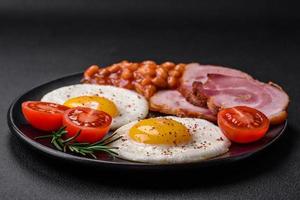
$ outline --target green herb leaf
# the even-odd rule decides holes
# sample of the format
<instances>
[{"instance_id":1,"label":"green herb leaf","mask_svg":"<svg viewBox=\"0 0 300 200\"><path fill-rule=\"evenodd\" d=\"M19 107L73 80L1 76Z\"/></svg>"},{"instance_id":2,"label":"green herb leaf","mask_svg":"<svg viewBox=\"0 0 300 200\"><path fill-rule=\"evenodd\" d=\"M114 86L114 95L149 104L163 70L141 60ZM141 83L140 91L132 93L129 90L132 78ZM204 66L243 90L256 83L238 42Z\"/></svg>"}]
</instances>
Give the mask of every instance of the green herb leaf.
<instances>
[{"instance_id":1,"label":"green herb leaf","mask_svg":"<svg viewBox=\"0 0 300 200\"><path fill-rule=\"evenodd\" d=\"M81 134L81 130L74 136L69 138L65 140L62 137L67 133L66 128L67 127L61 127L60 129L56 131L49 135L35 137L35 139L40 139L51 138L51 142L55 148L59 150L59 151L76 153L81 155L84 156L89 156L95 159L97 159L96 155L94 154L97 152L104 152L109 154L113 156L119 155L113 150L118 149L117 147L112 147L106 145L110 144L122 138L122 136L115 138L113 137L118 133L116 132L114 133L109 136L108 136L97 142L91 144L89 143L83 142L85 143L80 143L76 142L76 138Z\"/></svg>"}]
</instances>

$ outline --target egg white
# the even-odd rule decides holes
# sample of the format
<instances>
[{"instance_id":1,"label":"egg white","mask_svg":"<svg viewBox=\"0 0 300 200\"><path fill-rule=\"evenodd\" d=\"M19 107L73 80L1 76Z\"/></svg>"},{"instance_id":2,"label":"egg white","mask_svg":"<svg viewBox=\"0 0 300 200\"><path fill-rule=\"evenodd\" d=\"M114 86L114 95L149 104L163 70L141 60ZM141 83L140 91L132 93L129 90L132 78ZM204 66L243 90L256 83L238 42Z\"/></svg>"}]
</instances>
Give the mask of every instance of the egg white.
<instances>
[{"instance_id":1,"label":"egg white","mask_svg":"<svg viewBox=\"0 0 300 200\"><path fill-rule=\"evenodd\" d=\"M186 126L192 136L192 140L188 144L175 146L159 145L145 144L137 142L131 139L129 135L129 130L139 121L132 122L123 126L115 131L116 137L121 136L123 137L109 145L114 147L118 147L117 152L119 157L127 160L151 163L184 163L200 161L226 153L231 143L223 134L217 126L203 119L189 118L178 118L180 117L167 116L166 118L175 120Z\"/></svg>"},{"instance_id":2,"label":"egg white","mask_svg":"<svg viewBox=\"0 0 300 200\"><path fill-rule=\"evenodd\" d=\"M101 85L81 84L77 84L63 87L56 89L48 93L42 97L41 101L47 102L51 102L59 104L64 104L67 100L75 97L84 96L97 96L104 97L113 102L116 106L119 112L118 116L114 117L112 122L111 129L116 129L120 127L133 121L142 119L146 117L148 113L149 108L147 100L141 95L135 92L125 89L112 86Z\"/></svg>"}]
</instances>

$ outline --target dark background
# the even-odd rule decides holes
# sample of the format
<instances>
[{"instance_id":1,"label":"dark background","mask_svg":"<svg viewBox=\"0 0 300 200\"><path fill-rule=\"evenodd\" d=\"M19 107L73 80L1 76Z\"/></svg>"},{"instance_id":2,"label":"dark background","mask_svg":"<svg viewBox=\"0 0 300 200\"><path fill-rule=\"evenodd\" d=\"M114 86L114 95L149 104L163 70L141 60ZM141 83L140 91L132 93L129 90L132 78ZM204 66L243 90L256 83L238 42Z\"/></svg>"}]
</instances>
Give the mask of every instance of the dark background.
<instances>
[{"instance_id":1,"label":"dark background","mask_svg":"<svg viewBox=\"0 0 300 200\"><path fill-rule=\"evenodd\" d=\"M264 0L240 1L229 0L225 1L197 1L187 0L183 1L167 0L163 1L73 0L48 1L43 0L6 0L0 2L0 117L0 199L64 199L139 198L152 199L156 198L191 199L207 198L212 199L297 199L300 195L300 174L299 170L300 152L299 121L300 103L299 78L300 49L299 26L300 16L299 8L294 2ZM33 151L11 134L6 123L6 113L11 102L20 94L37 85L71 73L82 71L91 64L105 65L117 62L124 59L135 61L150 59L160 62L169 60L177 62L197 62L230 66L246 71L262 81L273 81L283 86L291 98L288 127L284 136L276 143L260 154L240 162L225 166L208 168L186 173L141 174L118 172L110 172L80 167L50 159Z\"/></svg>"}]
</instances>

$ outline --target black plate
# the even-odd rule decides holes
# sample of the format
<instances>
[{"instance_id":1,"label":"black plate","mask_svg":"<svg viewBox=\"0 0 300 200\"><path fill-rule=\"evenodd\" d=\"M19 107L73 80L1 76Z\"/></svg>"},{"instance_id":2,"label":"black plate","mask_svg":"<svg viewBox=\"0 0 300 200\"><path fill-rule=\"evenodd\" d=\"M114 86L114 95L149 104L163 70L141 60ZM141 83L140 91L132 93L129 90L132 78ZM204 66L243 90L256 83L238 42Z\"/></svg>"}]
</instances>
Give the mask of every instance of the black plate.
<instances>
[{"instance_id":1,"label":"black plate","mask_svg":"<svg viewBox=\"0 0 300 200\"><path fill-rule=\"evenodd\" d=\"M265 137L257 142L245 145L232 144L229 150L226 154L207 160L193 163L177 164L158 164L140 163L121 160L116 158L114 159L104 154L97 154L98 159L87 158L58 151L52 147L48 140L35 140L34 138L45 133L34 129L27 124L21 112L21 103L30 100L40 100L43 95L51 91L60 87L79 83L82 76L81 72L73 75L67 76L44 84L34 88L22 95L13 102L8 112L8 124L12 133L13 133L26 143L35 148L35 149L55 158L60 158L68 161L77 162L86 165L99 166L108 168L129 169L141 170L146 169L187 169L199 167L204 167L219 164L227 163L243 159L252 155L262 150L271 144L281 136L285 129L288 121L282 124L271 128Z\"/></svg>"}]
</instances>

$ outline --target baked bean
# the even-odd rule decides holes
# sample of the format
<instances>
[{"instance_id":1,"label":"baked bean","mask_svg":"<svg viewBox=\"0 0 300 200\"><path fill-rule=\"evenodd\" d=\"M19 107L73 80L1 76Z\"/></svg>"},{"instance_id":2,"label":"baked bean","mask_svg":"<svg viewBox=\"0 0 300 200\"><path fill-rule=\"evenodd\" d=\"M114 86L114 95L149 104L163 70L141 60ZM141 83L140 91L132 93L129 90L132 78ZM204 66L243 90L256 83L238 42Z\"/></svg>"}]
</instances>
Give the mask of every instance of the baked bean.
<instances>
[{"instance_id":1,"label":"baked bean","mask_svg":"<svg viewBox=\"0 0 300 200\"><path fill-rule=\"evenodd\" d=\"M182 64L178 64L175 66L175 70L181 72L179 73L183 73L185 68L185 64L184 64L180 63Z\"/></svg>"},{"instance_id":2,"label":"baked bean","mask_svg":"<svg viewBox=\"0 0 300 200\"><path fill-rule=\"evenodd\" d=\"M122 80L121 78L121 81L127 81L127 82L125 85L124 82L122 84L124 85L122 87L130 90L134 90L134 86L130 80Z\"/></svg>"},{"instance_id":3,"label":"baked bean","mask_svg":"<svg viewBox=\"0 0 300 200\"><path fill-rule=\"evenodd\" d=\"M127 68L131 71L133 72L137 70L139 66L138 63L131 63Z\"/></svg>"},{"instance_id":4,"label":"baked bean","mask_svg":"<svg viewBox=\"0 0 300 200\"><path fill-rule=\"evenodd\" d=\"M108 76L110 73L108 69L106 68L102 68L104 69L99 70L99 74L103 76Z\"/></svg>"},{"instance_id":5,"label":"baked bean","mask_svg":"<svg viewBox=\"0 0 300 200\"><path fill-rule=\"evenodd\" d=\"M120 81L118 85L120 87L130 89L132 88L132 85L130 80L120 79Z\"/></svg>"},{"instance_id":6,"label":"baked bean","mask_svg":"<svg viewBox=\"0 0 300 200\"><path fill-rule=\"evenodd\" d=\"M132 64L133 63L127 62L122 61L124 62L120 63L121 68L124 69L126 68L127 70L128 67L132 65Z\"/></svg>"},{"instance_id":7,"label":"baked bean","mask_svg":"<svg viewBox=\"0 0 300 200\"><path fill-rule=\"evenodd\" d=\"M165 62L162 64L160 65L165 69L169 70L174 68L175 66L176 65L172 62Z\"/></svg>"},{"instance_id":8,"label":"baked bean","mask_svg":"<svg viewBox=\"0 0 300 200\"><path fill-rule=\"evenodd\" d=\"M138 81L136 80L141 80L145 77L137 70L133 72L134 81L135 80Z\"/></svg>"},{"instance_id":9,"label":"baked bean","mask_svg":"<svg viewBox=\"0 0 300 200\"><path fill-rule=\"evenodd\" d=\"M144 66L142 67L140 67L137 71L143 75L146 76L146 75L153 76L156 74L155 70L152 69Z\"/></svg>"},{"instance_id":10,"label":"baked bean","mask_svg":"<svg viewBox=\"0 0 300 200\"><path fill-rule=\"evenodd\" d=\"M169 76L167 81L170 88L175 88L176 87L178 82L177 78L173 77L175 76L170 76L170 78Z\"/></svg>"},{"instance_id":11,"label":"baked bean","mask_svg":"<svg viewBox=\"0 0 300 200\"><path fill-rule=\"evenodd\" d=\"M168 72L169 76L178 77L182 76L181 75L181 73L179 71L175 70L171 70Z\"/></svg>"},{"instance_id":12,"label":"baked bean","mask_svg":"<svg viewBox=\"0 0 300 200\"><path fill-rule=\"evenodd\" d=\"M111 82L113 85L118 87L120 83L120 78L119 80L116 76L116 78L110 78L111 80ZM115 74L111 74L111 76L113 75L117 75Z\"/></svg>"},{"instance_id":13,"label":"baked bean","mask_svg":"<svg viewBox=\"0 0 300 200\"><path fill-rule=\"evenodd\" d=\"M87 79L91 78L94 74L98 72L99 68L99 66L97 65L91 65L84 73L84 78Z\"/></svg>"},{"instance_id":14,"label":"baked bean","mask_svg":"<svg viewBox=\"0 0 300 200\"><path fill-rule=\"evenodd\" d=\"M97 73L94 74L95 79L103 78L102 79L105 77L99 73L103 70L101 69L99 69Z\"/></svg>"},{"instance_id":15,"label":"baked bean","mask_svg":"<svg viewBox=\"0 0 300 200\"><path fill-rule=\"evenodd\" d=\"M156 66L157 65L154 61L148 60L147 61L143 61L142 64L143 65L155 65Z\"/></svg>"},{"instance_id":16,"label":"baked bean","mask_svg":"<svg viewBox=\"0 0 300 200\"><path fill-rule=\"evenodd\" d=\"M147 72L145 72L145 68L141 67L140 67L135 71L138 73L143 75Z\"/></svg>"},{"instance_id":17,"label":"baked bean","mask_svg":"<svg viewBox=\"0 0 300 200\"><path fill-rule=\"evenodd\" d=\"M134 83L134 85L135 89L138 93L143 94L144 89L142 85L138 83Z\"/></svg>"},{"instance_id":18,"label":"baked bean","mask_svg":"<svg viewBox=\"0 0 300 200\"><path fill-rule=\"evenodd\" d=\"M119 75L115 73L111 73L108 77L110 77L108 78L114 80L120 78L117 76Z\"/></svg>"},{"instance_id":19,"label":"baked bean","mask_svg":"<svg viewBox=\"0 0 300 200\"><path fill-rule=\"evenodd\" d=\"M141 80L141 85L143 86L148 85L152 83L151 78L152 77L147 76L145 77Z\"/></svg>"},{"instance_id":20,"label":"baked bean","mask_svg":"<svg viewBox=\"0 0 300 200\"><path fill-rule=\"evenodd\" d=\"M157 66L156 64L142 64L141 67L144 67L149 68L154 70L158 67Z\"/></svg>"},{"instance_id":21,"label":"baked bean","mask_svg":"<svg viewBox=\"0 0 300 200\"><path fill-rule=\"evenodd\" d=\"M156 71L156 75L161 78L164 79L166 79L168 76L167 72L162 68L157 68Z\"/></svg>"},{"instance_id":22,"label":"baked bean","mask_svg":"<svg viewBox=\"0 0 300 200\"><path fill-rule=\"evenodd\" d=\"M145 74L143 75L155 76L156 74L155 68L153 68L148 65L147 65L143 67L145 72Z\"/></svg>"},{"instance_id":23,"label":"baked bean","mask_svg":"<svg viewBox=\"0 0 300 200\"><path fill-rule=\"evenodd\" d=\"M126 68L124 68L122 74L121 73L121 78L127 80L131 79L133 76L132 72L128 69Z\"/></svg>"},{"instance_id":24,"label":"baked bean","mask_svg":"<svg viewBox=\"0 0 300 200\"><path fill-rule=\"evenodd\" d=\"M145 86L144 92L144 96L148 99L155 94L156 90L156 87L155 86L150 84L150 85Z\"/></svg>"},{"instance_id":25,"label":"baked bean","mask_svg":"<svg viewBox=\"0 0 300 200\"><path fill-rule=\"evenodd\" d=\"M160 88L164 88L168 85L167 84L166 80L162 78L157 76L158 77L156 77L152 79L152 83L156 86Z\"/></svg>"},{"instance_id":26,"label":"baked bean","mask_svg":"<svg viewBox=\"0 0 300 200\"><path fill-rule=\"evenodd\" d=\"M116 64L113 65L108 68L109 72L114 73L118 72L120 69L120 65Z\"/></svg>"},{"instance_id":27,"label":"baked bean","mask_svg":"<svg viewBox=\"0 0 300 200\"><path fill-rule=\"evenodd\" d=\"M157 67L156 63L152 61L147 61L142 63L141 62L140 67L144 67L149 68L155 70Z\"/></svg>"}]
</instances>

